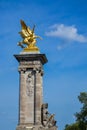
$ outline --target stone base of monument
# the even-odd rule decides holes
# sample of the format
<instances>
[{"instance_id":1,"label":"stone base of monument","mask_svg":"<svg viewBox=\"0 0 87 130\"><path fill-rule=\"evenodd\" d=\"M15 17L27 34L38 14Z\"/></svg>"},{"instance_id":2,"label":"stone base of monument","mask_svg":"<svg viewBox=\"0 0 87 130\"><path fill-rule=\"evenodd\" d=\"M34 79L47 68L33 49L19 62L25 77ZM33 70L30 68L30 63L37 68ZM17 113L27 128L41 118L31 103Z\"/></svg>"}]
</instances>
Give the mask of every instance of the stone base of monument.
<instances>
[{"instance_id":1,"label":"stone base of monument","mask_svg":"<svg viewBox=\"0 0 87 130\"><path fill-rule=\"evenodd\" d=\"M16 130L57 130L57 126L49 127L51 128L44 127L40 125L28 126L23 126L19 125L21 126L17 126Z\"/></svg>"}]
</instances>

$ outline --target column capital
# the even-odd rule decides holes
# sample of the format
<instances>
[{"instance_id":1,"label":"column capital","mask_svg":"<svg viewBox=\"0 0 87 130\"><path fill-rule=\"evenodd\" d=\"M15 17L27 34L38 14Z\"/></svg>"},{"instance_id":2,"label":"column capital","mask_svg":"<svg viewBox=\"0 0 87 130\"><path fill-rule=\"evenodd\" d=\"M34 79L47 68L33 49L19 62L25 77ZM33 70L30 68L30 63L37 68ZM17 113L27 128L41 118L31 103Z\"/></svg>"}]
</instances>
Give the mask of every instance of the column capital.
<instances>
[{"instance_id":1,"label":"column capital","mask_svg":"<svg viewBox=\"0 0 87 130\"><path fill-rule=\"evenodd\" d=\"M21 54L17 55L14 55L15 59L16 58L18 62L25 61L41 61L41 62L43 65L48 62L47 58L45 54Z\"/></svg>"},{"instance_id":2,"label":"column capital","mask_svg":"<svg viewBox=\"0 0 87 130\"><path fill-rule=\"evenodd\" d=\"M25 73L26 69L27 68L21 68L19 67L18 69L19 73Z\"/></svg>"},{"instance_id":3,"label":"column capital","mask_svg":"<svg viewBox=\"0 0 87 130\"><path fill-rule=\"evenodd\" d=\"M37 67L39 68L36 67L32 69L34 70L33 71L37 72L35 73L40 73L42 76L44 73L44 72L42 67Z\"/></svg>"}]
</instances>

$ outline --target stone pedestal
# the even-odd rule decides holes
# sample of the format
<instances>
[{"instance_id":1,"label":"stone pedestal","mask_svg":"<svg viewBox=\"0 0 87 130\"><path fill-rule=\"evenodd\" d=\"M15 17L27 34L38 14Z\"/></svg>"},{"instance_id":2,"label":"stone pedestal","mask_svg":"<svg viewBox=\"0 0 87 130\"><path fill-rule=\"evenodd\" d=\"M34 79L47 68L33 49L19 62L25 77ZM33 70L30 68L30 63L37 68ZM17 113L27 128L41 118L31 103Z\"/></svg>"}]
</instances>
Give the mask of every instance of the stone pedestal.
<instances>
[{"instance_id":1,"label":"stone pedestal","mask_svg":"<svg viewBox=\"0 0 87 130\"><path fill-rule=\"evenodd\" d=\"M46 54L35 54L21 53L23 54L15 55L14 55L18 62L19 62L19 66L18 68L20 80L19 81L19 117L18 124L16 130L57 130L56 123L56 121L54 119L54 114L50 114L47 109L48 108L48 104L46 102L44 105L43 100L43 66L47 61L47 59L45 55Z\"/></svg>"},{"instance_id":2,"label":"stone pedestal","mask_svg":"<svg viewBox=\"0 0 87 130\"><path fill-rule=\"evenodd\" d=\"M23 126L25 127L21 126L18 126L16 130L57 130L57 127L55 126L50 128L46 128L39 125L40 126L36 125L31 127L27 127Z\"/></svg>"},{"instance_id":3,"label":"stone pedestal","mask_svg":"<svg viewBox=\"0 0 87 130\"><path fill-rule=\"evenodd\" d=\"M41 125L41 106L43 103L43 88L42 84L43 70L43 65L47 62L47 58L46 58L45 54L20 54L18 55L14 55L17 60L18 60L19 64L19 68L18 68L20 79L19 97L19 118L18 125L16 130L29 130L36 125Z\"/></svg>"}]
</instances>

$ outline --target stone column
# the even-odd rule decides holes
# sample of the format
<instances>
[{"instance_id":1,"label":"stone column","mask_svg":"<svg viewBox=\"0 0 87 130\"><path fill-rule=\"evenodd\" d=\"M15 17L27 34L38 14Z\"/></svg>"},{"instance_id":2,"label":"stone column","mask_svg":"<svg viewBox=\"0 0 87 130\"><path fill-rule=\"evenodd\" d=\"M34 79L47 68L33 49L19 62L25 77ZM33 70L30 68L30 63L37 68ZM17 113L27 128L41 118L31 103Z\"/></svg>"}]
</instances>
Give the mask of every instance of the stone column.
<instances>
[{"instance_id":1,"label":"stone column","mask_svg":"<svg viewBox=\"0 0 87 130\"><path fill-rule=\"evenodd\" d=\"M25 70L21 69L19 69L20 76L20 80L19 93L19 124L24 124L25 123L25 119L26 107L26 99L25 86Z\"/></svg>"},{"instance_id":2,"label":"stone column","mask_svg":"<svg viewBox=\"0 0 87 130\"><path fill-rule=\"evenodd\" d=\"M41 106L43 103L43 88L42 83L43 69L43 65L47 62L47 58L46 58L45 54L22 54L18 55L15 55L15 58L18 60L19 64L19 69L20 81L19 98L19 122L17 128L17 130L25 130L25 128L34 126L39 125L41 125Z\"/></svg>"},{"instance_id":3,"label":"stone column","mask_svg":"<svg viewBox=\"0 0 87 130\"><path fill-rule=\"evenodd\" d=\"M43 102L43 89L42 82L43 70L40 68L39 67L36 71L36 92L35 90L36 94L36 105L35 103L36 115L35 113L36 117L36 124L40 124L41 122L41 106Z\"/></svg>"}]
</instances>

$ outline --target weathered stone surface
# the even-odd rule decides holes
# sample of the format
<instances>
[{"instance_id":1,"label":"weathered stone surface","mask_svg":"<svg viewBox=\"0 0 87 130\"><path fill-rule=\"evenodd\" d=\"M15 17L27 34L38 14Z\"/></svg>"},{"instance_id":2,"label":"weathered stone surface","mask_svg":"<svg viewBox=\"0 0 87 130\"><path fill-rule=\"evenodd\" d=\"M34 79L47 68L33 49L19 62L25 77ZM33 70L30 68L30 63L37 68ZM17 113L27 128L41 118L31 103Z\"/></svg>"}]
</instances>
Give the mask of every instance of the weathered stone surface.
<instances>
[{"instance_id":1,"label":"weathered stone surface","mask_svg":"<svg viewBox=\"0 0 87 130\"><path fill-rule=\"evenodd\" d=\"M26 61L24 62L28 61L32 61L30 62L34 61L34 63L37 64L35 62L40 61L41 61L42 64L44 64L48 61L45 55L46 54L21 54L19 55L14 55L16 59L20 62L21 61Z\"/></svg>"},{"instance_id":2,"label":"weathered stone surface","mask_svg":"<svg viewBox=\"0 0 87 130\"><path fill-rule=\"evenodd\" d=\"M17 60L18 60L19 64L18 70L19 72L20 77L19 96L19 118L18 125L16 129L17 130L56 130L57 128L56 126L49 128L47 128L51 125L48 126L47 124L44 128L43 126L42 119L42 110L41 112L43 101L43 69L43 65L47 62L47 58L46 58L45 54L20 54L18 55L14 55ZM49 123L50 120L50 123L52 119L50 117L47 122Z\"/></svg>"},{"instance_id":3,"label":"weathered stone surface","mask_svg":"<svg viewBox=\"0 0 87 130\"><path fill-rule=\"evenodd\" d=\"M40 125L35 125L31 127L29 126L19 126L15 129L18 130L57 130L57 127L55 126L50 128L46 128Z\"/></svg>"},{"instance_id":4,"label":"weathered stone surface","mask_svg":"<svg viewBox=\"0 0 87 130\"><path fill-rule=\"evenodd\" d=\"M20 76L20 88L19 93L20 91L19 98L19 127L22 124L31 124L31 126L36 124L41 124L41 106L43 102L43 92L42 88L43 89L42 83L43 67L43 63L44 65L47 61L47 59L45 55L43 54L22 54L18 55L15 55L15 56L19 63L19 68L18 68ZM20 129L20 127L16 128L19 129Z\"/></svg>"}]
</instances>

